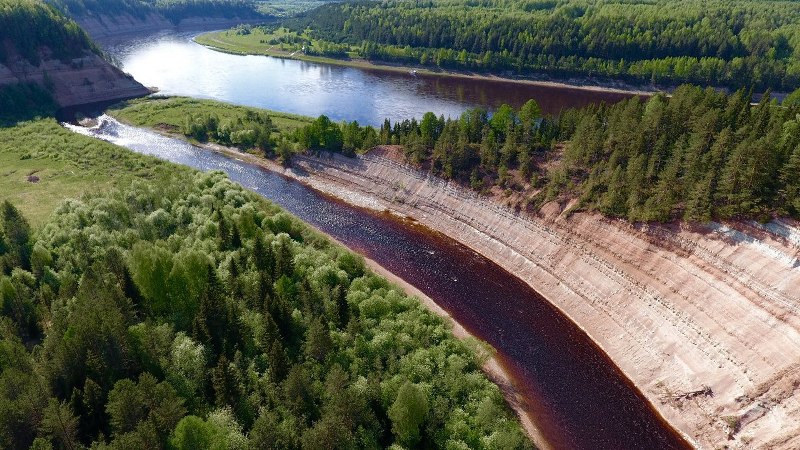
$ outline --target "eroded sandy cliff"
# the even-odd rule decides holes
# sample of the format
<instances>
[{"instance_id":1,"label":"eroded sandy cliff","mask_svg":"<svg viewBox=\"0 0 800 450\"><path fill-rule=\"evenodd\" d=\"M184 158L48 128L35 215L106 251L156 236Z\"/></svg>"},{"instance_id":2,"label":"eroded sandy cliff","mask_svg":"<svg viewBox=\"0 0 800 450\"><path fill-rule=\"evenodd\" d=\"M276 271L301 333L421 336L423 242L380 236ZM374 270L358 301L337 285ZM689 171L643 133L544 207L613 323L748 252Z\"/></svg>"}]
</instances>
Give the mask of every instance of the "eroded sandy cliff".
<instances>
[{"instance_id":1,"label":"eroded sandy cliff","mask_svg":"<svg viewBox=\"0 0 800 450\"><path fill-rule=\"evenodd\" d=\"M186 18L175 24L162 15L153 13L143 17L138 17L127 14L122 14L117 16L97 15L74 17L79 24L93 39L101 41L128 35L143 34L165 30L182 29L191 30L195 29L202 30L229 28L244 23L258 23L264 19L254 19L211 17L192 17Z\"/></svg>"},{"instance_id":2,"label":"eroded sandy cliff","mask_svg":"<svg viewBox=\"0 0 800 450\"><path fill-rule=\"evenodd\" d=\"M583 212L566 218L557 205L547 206L537 218L518 214L510 209L377 154L355 159L298 157L290 174L317 188L363 206L395 211L455 238L519 276L569 316L599 344L658 409L675 426L700 448L800 448L800 406L797 389L800 384L800 254L800 225L782 220L767 225L743 224L636 226Z\"/></svg>"},{"instance_id":3,"label":"eroded sandy cliff","mask_svg":"<svg viewBox=\"0 0 800 450\"><path fill-rule=\"evenodd\" d=\"M149 94L150 91L138 82L94 53L88 53L82 57L64 61L49 57L48 52L43 50L41 63L37 66L22 58L11 58L5 65L0 63L0 86L9 85L26 82L32 82L49 88L55 100L61 107L65 107L132 98Z\"/></svg>"}]
</instances>

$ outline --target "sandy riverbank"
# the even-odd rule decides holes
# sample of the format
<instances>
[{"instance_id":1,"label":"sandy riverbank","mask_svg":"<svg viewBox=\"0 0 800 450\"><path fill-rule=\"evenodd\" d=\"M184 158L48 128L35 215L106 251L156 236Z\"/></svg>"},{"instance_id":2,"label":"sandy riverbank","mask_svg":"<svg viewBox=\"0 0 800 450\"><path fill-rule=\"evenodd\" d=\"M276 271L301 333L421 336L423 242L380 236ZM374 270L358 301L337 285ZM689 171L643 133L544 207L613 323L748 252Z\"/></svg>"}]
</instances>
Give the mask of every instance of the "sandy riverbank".
<instances>
[{"instance_id":1,"label":"sandy riverbank","mask_svg":"<svg viewBox=\"0 0 800 450\"><path fill-rule=\"evenodd\" d=\"M314 187L351 201L378 203L383 208L414 218L423 224L458 240L524 280L582 328L611 358L665 419L700 448L797 448L800 443L800 403L796 394L800 381L800 318L796 315L800 297L800 228L796 222L781 221L762 226L755 223L635 226L584 212L566 218L557 205L548 205L537 217L520 215L498 203L376 154L357 159L297 157L297 173Z\"/></svg>"},{"instance_id":2,"label":"sandy riverbank","mask_svg":"<svg viewBox=\"0 0 800 450\"><path fill-rule=\"evenodd\" d=\"M523 429L527 435L539 449L546 450L552 449L537 428L530 413L523 408L521 395L515 386L512 377L495 356L490 356L482 368L487 377L498 386L507 402L519 419ZM199 143L193 142L193 144L210 151L217 152L284 175L304 183L320 191L357 205L373 209L377 204L363 204L368 199L342 198L343 191L332 192L332 185L327 189L321 189L313 183L275 162L258 156L242 152L237 149L211 143ZM451 331L458 339L476 339L463 326L452 318L450 314L438 305L435 301L418 289L370 258L364 257L365 262L371 270L387 279L408 295L419 299L422 304L432 312L441 317L451 324ZM158 133L171 138L186 140L183 136L160 129L153 129ZM330 235L307 223L306 225L314 229L342 247L347 247Z\"/></svg>"},{"instance_id":3,"label":"sandy riverbank","mask_svg":"<svg viewBox=\"0 0 800 450\"><path fill-rule=\"evenodd\" d=\"M667 421L699 448L766 448L791 449L800 447L800 318L797 314L800 296L800 224L785 220L764 225L753 223L636 226L585 212L565 217L558 205L547 205L538 216L521 215L498 203L377 154L357 158L297 156L289 170L259 158L229 149L215 148L288 175L314 188L354 204L407 216L470 247L528 283L587 333L610 357Z\"/></svg>"}]
</instances>

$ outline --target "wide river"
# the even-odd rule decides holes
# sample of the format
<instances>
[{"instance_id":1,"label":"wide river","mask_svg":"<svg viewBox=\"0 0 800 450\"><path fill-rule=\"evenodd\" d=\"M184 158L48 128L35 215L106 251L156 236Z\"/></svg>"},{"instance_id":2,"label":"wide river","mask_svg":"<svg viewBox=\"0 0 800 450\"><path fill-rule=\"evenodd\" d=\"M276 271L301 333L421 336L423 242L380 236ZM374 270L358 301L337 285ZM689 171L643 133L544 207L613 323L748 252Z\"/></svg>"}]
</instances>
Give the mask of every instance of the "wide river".
<instances>
[{"instance_id":1,"label":"wide river","mask_svg":"<svg viewBox=\"0 0 800 450\"><path fill-rule=\"evenodd\" d=\"M267 198L350 247L382 265L428 295L470 331L497 349L499 362L508 370L518 391L524 396L523 407L530 412L549 445L559 449L683 449L691 447L655 413L636 389L590 339L529 286L484 257L449 238L393 216L357 208L321 194L297 182L258 167L106 118L99 129L70 128L145 153L202 170L223 170L235 181ZM381 73L264 57L227 55L209 50L191 42L191 34L165 33L106 46L110 53L143 84L159 87L163 93L207 98L315 116L323 112L336 120L357 120L361 123L379 124L385 118L420 117L426 110L452 117L473 106L492 108L503 103L517 105L534 97L548 113L556 113L562 108L604 100L614 100L615 96L579 90L544 88L501 83Z\"/></svg>"},{"instance_id":2,"label":"wide river","mask_svg":"<svg viewBox=\"0 0 800 450\"><path fill-rule=\"evenodd\" d=\"M157 87L162 94L215 99L232 103L312 116L325 114L335 121L356 120L362 124L380 125L387 118L393 121L421 117L427 110L446 117L456 117L470 107L481 106L491 110L504 103L518 107L531 98L535 99L546 114L558 114L562 109L602 101L617 101L627 96L622 94L558 87L547 87L505 82L443 77L360 69L260 56L244 56L221 53L196 44L191 39L197 32L164 33L107 43L106 51L122 64L123 69L148 87Z\"/></svg>"}]
</instances>

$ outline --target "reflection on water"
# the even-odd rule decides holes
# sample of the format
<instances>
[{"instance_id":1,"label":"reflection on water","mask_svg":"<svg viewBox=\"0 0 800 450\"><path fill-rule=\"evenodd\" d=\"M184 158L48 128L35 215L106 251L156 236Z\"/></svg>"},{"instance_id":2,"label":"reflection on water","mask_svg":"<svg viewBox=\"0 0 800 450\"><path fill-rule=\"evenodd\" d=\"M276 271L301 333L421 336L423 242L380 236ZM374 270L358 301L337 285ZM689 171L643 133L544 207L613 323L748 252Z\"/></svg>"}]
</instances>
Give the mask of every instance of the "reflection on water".
<instances>
[{"instance_id":1,"label":"reflection on water","mask_svg":"<svg viewBox=\"0 0 800 450\"><path fill-rule=\"evenodd\" d=\"M484 257L448 238L391 216L360 209L324 196L297 182L249 164L144 130L120 124L104 115L94 130L66 125L77 132L101 138L137 151L203 170L224 170L233 180L258 193L390 270L432 298L470 331L497 349L499 362L513 375L515 385L524 397L523 407L531 412L546 439L559 449L641 449L645 450L690 448L685 442L661 422L640 396L587 336L527 285Z\"/></svg>"},{"instance_id":2,"label":"reflection on water","mask_svg":"<svg viewBox=\"0 0 800 450\"><path fill-rule=\"evenodd\" d=\"M564 108L584 105L592 102L620 100L624 95L565 88L545 87L494 81L462 79L367 70L268 57L233 55L210 50L191 41L192 33L167 32L107 45L106 51L122 64L123 68L146 86L159 88L162 94L209 98L233 103L313 116L325 114L335 120L356 120L363 124L379 125L386 117L393 121L414 117L419 118L428 111L454 118L470 107L481 106L491 110L504 103L518 107L531 98L535 98L546 114L557 114Z\"/></svg>"}]
</instances>

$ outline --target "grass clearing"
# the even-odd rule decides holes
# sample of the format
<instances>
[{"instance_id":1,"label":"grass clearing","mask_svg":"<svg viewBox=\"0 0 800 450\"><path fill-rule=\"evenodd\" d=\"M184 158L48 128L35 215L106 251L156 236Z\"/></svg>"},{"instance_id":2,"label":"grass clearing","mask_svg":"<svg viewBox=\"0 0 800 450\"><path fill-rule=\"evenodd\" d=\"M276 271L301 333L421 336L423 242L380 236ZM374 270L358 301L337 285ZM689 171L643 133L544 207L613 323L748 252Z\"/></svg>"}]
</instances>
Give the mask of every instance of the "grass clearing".
<instances>
[{"instance_id":1,"label":"grass clearing","mask_svg":"<svg viewBox=\"0 0 800 450\"><path fill-rule=\"evenodd\" d=\"M185 169L147 156L139 155L117 146L88 137L76 134L62 127L53 118L20 123L15 126L0 128L0 201L9 200L19 208L34 227L42 225L59 204L67 198L80 198L84 193L97 193L130 181L136 178L152 180L165 179L181 174ZM27 181L30 174L39 178L36 182Z\"/></svg>"},{"instance_id":2,"label":"grass clearing","mask_svg":"<svg viewBox=\"0 0 800 450\"><path fill-rule=\"evenodd\" d=\"M299 33L280 27L276 28L266 27L254 27L245 26L222 31L213 32L202 34L194 38L197 43L227 52L239 54L249 54L282 57L290 57L307 61L324 62L338 61L337 64L360 61L357 54L357 48L352 46L345 46L346 58L343 53L341 58L317 55L308 55L302 52L304 47L320 50L328 48L330 44L311 38L308 32Z\"/></svg>"},{"instance_id":3,"label":"grass clearing","mask_svg":"<svg viewBox=\"0 0 800 450\"><path fill-rule=\"evenodd\" d=\"M189 115L199 116L216 115L221 122L234 121L242 117L249 111L256 112L265 112L269 115L278 133L289 133L312 122L312 118L293 114L255 108L233 105L212 100L196 99L181 97L170 97L164 98L153 97L129 101L109 110L109 114L119 119L137 126L142 126L154 128L160 127L181 127Z\"/></svg>"},{"instance_id":4,"label":"grass clearing","mask_svg":"<svg viewBox=\"0 0 800 450\"><path fill-rule=\"evenodd\" d=\"M307 33L299 35L284 28L278 28L272 31L265 31L265 27L250 27L250 34L243 34L236 28L228 30L205 33L195 37L194 41L199 44L221 52L240 55L254 55L269 56L286 59L292 59L316 63L407 74L412 70L419 75L477 79L485 79L498 80L497 76L472 72L462 72L447 70L433 66L423 66L416 64L399 64L387 62L375 62L361 58L358 54L357 49L351 46L346 57L311 55L302 52L303 43L285 43L271 44L270 40L285 37L295 37L299 39L306 39L311 42L312 47L321 48L321 41L310 39ZM504 81L534 84L553 84L548 82L503 78Z\"/></svg>"}]
</instances>

